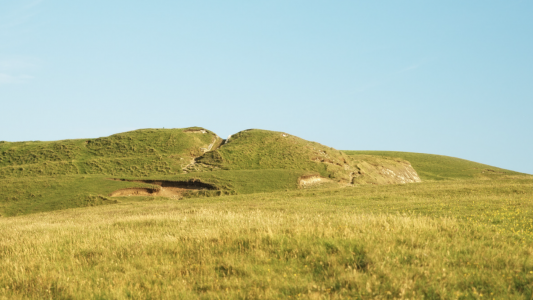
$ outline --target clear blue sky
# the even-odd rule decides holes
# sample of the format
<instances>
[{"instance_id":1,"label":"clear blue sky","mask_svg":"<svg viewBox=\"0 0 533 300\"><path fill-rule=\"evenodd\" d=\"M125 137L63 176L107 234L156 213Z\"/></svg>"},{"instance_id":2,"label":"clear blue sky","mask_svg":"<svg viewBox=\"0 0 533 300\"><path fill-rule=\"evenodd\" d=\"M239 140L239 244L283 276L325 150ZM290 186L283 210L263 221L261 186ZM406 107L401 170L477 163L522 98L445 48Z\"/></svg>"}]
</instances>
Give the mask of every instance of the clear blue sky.
<instances>
[{"instance_id":1,"label":"clear blue sky","mask_svg":"<svg viewBox=\"0 0 533 300\"><path fill-rule=\"evenodd\" d=\"M93 138L141 128L179 128L200 125L224 137L244 129L257 128L282 131L340 149L365 150L394 150L448 155L533 174L533 1L295 1L122 1L0 0L0 140L12 141Z\"/></svg>"}]
</instances>

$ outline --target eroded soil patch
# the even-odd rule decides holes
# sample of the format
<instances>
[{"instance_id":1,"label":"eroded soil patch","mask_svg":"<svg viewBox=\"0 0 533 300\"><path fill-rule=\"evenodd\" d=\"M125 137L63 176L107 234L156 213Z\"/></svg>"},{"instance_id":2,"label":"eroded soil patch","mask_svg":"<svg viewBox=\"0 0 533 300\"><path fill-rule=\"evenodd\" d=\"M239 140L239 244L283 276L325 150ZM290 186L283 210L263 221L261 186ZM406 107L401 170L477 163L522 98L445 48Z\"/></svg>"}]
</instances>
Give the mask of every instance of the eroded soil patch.
<instances>
[{"instance_id":1,"label":"eroded soil patch","mask_svg":"<svg viewBox=\"0 0 533 300\"><path fill-rule=\"evenodd\" d=\"M150 196L154 195L158 193L158 189L140 188L125 188L127 189L122 189L115 191L110 194L111 197L126 196Z\"/></svg>"},{"instance_id":2,"label":"eroded soil patch","mask_svg":"<svg viewBox=\"0 0 533 300\"><path fill-rule=\"evenodd\" d=\"M183 196L183 194L189 191L210 190L218 190L215 186L197 180L181 181L150 180L134 180L114 179L110 179L112 180L145 183L158 186L158 188L128 188L115 191L110 194L111 197L128 196L158 196L174 198L179 198Z\"/></svg>"}]
</instances>

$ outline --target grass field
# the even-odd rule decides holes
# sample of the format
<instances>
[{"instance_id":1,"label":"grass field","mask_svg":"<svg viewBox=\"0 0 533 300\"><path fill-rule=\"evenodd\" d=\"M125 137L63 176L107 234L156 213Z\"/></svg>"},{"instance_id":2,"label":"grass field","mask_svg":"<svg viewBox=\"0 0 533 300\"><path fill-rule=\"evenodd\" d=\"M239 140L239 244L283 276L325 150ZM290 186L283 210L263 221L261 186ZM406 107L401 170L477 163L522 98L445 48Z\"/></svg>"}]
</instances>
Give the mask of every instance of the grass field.
<instances>
[{"instance_id":1,"label":"grass field","mask_svg":"<svg viewBox=\"0 0 533 300\"><path fill-rule=\"evenodd\" d=\"M0 299L366 299L533 299L533 176L446 156L399 152L371 151L339 151L277 132L245 131L231 138L226 145L201 156L206 146L223 143L214 134L201 128L173 130L145 130L116 135L88 143L84 140L0 144L0 218ZM216 186L217 190L191 191L177 199L150 196L130 197L109 197L110 192L128 187L157 188L150 183L109 180L110 178L181 181L198 180ZM343 169L365 167L359 170L378 172L380 166L403 165L408 160L424 181L420 183L379 185L368 178L364 184L345 185ZM315 172L331 179L328 183L307 188L298 187L298 177ZM190 160L199 157L198 162L191 165ZM99 167L88 166L96 160ZM139 154L137 148L149 151ZM178 135L186 141L172 138ZM159 166L162 162L171 169Z\"/></svg>"},{"instance_id":2,"label":"grass field","mask_svg":"<svg viewBox=\"0 0 533 300\"><path fill-rule=\"evenodd\" d=\"M177 200L149 198L103 206L73 209L0 219L0 271L0 293L4 299L33 298L70 299L118 299L225 298L246 299L289 298L334 299L348 298L472 299L531 299L533 290L533 179L517 178L501 180L437 181L414 184L306 190Z\"/></svg>"}]
</instances>

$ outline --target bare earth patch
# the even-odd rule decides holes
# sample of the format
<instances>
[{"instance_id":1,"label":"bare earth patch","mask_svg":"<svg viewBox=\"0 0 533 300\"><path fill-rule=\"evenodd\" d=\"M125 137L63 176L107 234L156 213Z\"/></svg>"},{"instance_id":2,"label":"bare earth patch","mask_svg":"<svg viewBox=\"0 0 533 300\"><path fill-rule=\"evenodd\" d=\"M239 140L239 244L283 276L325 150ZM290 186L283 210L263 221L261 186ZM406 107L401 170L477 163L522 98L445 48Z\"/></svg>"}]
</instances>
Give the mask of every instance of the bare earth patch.
<instances>
[{"instance_id":1,"label":"bare earth patch","mask_svg":"<svg viewBox=\"0 0 533 300\"><path fill-rule=\"evenodd\" d=\"M110 194L111 197L130 196L150 196L154 195L158 193L158 191L154 189L142 188L125 188L127 189L122 189L115 191Z\"/></svg>"},{"instance_id":2,"label":"bare earth patch","mask_svg":"<svg viewBox=\"0 0 533 300\"><path fill-rule=\"evenodd\" d=\"M143 183L146 183L159 186L159 188L128 188L115 191L110 194L111 197L132 196L157 196L173 198L180 198L186 191L210 190L214 190L217 188L209 184L198 181L173 181L151 180L132 180L110 179L112 180L127 181Z\"/></svg>"}]
</instances>

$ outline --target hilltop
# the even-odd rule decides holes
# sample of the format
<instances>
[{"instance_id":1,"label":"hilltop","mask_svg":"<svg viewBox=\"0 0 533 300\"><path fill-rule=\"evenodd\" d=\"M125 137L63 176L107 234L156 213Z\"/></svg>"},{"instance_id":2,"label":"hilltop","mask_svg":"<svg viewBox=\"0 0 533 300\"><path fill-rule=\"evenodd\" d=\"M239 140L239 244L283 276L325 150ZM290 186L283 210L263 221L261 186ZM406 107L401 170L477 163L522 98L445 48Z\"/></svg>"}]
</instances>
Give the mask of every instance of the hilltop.
<instances>
[{"instance_id":1,"label":"hilltop","mask_svg":"<svg viewBox=\"0 0 533 300\"><path fill-rule=\"evenodd\" d=\"M13 215L68 208L116 203L120 201L136 201L152 197L169 197L173 198L214 196L228 194L245 194L295 190L305 188L350 187L373 185L413 183L423 180L447 180L484 177L521 176L518 173L458 159L425 154L388 152L341 151L282 132L254 129L239 132L224 140L211 131L200 127L178 129L142 129L94 139L82 139L45 142L0 142L0 215Z\"/></svg>"}]
</instances>

